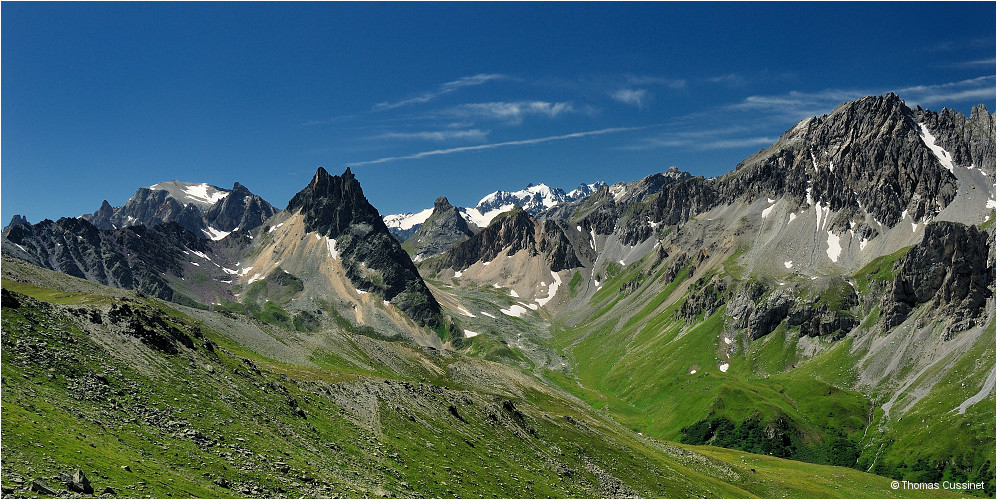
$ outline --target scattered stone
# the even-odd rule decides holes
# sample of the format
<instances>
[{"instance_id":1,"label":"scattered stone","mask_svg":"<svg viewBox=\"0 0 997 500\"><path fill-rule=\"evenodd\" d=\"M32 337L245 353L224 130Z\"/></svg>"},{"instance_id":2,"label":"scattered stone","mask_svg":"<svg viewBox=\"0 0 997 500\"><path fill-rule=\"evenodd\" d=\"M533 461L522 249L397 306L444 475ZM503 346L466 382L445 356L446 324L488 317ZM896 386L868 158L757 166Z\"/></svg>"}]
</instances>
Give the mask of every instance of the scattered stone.
<instances>
[{"instance_id":1,"label":"scattered stone","mask_svg":"<svg viewBox=\"0 0 997 500\"><path fill-rule=\"evenodd\" d=\"M49 487L42 479L34 479L29 486L29 491L40 494L49 495L56 495L56 492Z\"/></svg>"},{"instance_id":2,"label":"scattered stone","mask_svg":"<svg viewBox=\"0 0 997 500\"><path fill-rule=\"evenodd\" d=\"M116 496L116 492L112 487L108 486L103 489L101 493L103 495L109 495Z\"/></svg>"},{"instance_id":3,"label":"scattered stone","mask_svg":"<svg viewBox=\"0 0 997 500\"><path fill-rule=\"evenodd\" d=\"M214 484L226 489L230 488L230 483L225 478L221 477L214 479Z\"/></svg>"}]
</instances>

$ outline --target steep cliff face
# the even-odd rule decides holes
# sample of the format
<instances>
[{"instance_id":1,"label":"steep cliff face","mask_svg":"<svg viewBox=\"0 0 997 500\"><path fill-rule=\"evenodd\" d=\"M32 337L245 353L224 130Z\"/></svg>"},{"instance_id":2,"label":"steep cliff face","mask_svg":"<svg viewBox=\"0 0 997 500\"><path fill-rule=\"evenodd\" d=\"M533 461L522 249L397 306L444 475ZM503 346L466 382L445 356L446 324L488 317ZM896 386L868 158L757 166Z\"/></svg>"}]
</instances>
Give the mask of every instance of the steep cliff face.
<instances>
[{"instance_id":1,"label":"steep cliff face","mask_svg":"<svg viewBox=\"0 0 997 500\"><path fill-rule=\"evenodd\" d=\"M142 225L107 231L100 230L87 221L75 218L64 218L57 221L46 220L32 226L20 225L11 228L5 235L3 246L4 253L20 258L35 265L115 287L138 290L166 300L174 300L178 298L167 277L183 277L185 256L192 251L211 253L205 241L174 222L159 225L149 228Z\"/></svg>"},{"instance_id":2,"label":"steep cliff face","mask_svg":"<svg viewBox=\"0 0 997 500\"><path fill-rule=\"evenodd\" d=\"M490 225L469 239L452 248L441 263L445 267L457 270L465 269L477 262L489 262L501 255L512 255L524 249L531 256L541 256L553 272L581 266L573 247L564 233L564 228L551 219L540 224L524 210L517 207L509 212L495 217Z\"/></svg>"},{"instance_id":3,"label":"steep cliff face","mask_svg":"<svg viewBox=\"0 0 997 500\"><path fill-rule=\"evenodd\" d=\"M946 222L930 223L925 229L924 239L907 253L904 259L896 264L896 274L888 294L883 298L884 314L882 326L884 331L902 323L914 308L922 304L929 303L939 317L949 317L953 319L950 331L962 331L975 325L975 319L980 317L988 298L992 296L995 277L993 260L989 258L992 236L974 226Z\"/></svg>"},{"instance_id":4,"label":"steep cliff face","mask_svg":"<svg viewBox=\"0 0 997 500\"><path fill-rule=\"evenodd\" d=\"M458 243L468 239L474 235L467 222L462 216L457 208L451 205L445 196L435 200L433 212L414 234L406 240L403 246L413 257L416 262L444 253Z\"/></svg>"},{"instance_id":5,"label":"steep cliff face","mask_svg":"<svg viewBox=\"0 0 997 500\"><path fill-rule=\"evenodd\" d=\"M838 226L854 218L856 222L867 212L876 220L889 227L896 225L908 214L916 222L935 215L951 202L956 193L956 178L939 160L922 138L923 132L913 112L894 93L881 97L869 97L841 105L830 114L805 120L789 131L772 147L743 161L735 171L721 178L717 187L722 201L789 196L801 207L819 204L835 212L846 211Z\"/></svg>"},{"instance_id":6,"label":"steep cliff face","mask_svg":"<svg viewBox=\"0 0 997 500\"><path fill-rule=\"evenodd\" d=\"M358 290L375 291L407 314L421 326L437 326L442 320L440 306L426 286L411 259L388 230L381 216L365 197L359 183L349 168L340 176L331 176L324 168L319 168L309 185L293 197L285 210L291 214L300 213L304 218L305 231L329 238L349 279Z\"/></svg>"}]
</instances>

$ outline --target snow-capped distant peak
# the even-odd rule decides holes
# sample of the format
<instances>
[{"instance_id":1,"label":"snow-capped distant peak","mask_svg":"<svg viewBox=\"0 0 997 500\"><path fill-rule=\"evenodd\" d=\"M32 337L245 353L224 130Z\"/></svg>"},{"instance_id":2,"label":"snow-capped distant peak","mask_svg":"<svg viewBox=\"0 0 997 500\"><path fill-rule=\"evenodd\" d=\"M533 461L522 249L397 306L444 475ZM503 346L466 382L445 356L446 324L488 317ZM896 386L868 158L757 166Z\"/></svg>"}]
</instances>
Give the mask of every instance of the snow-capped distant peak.
<instances>
[{"instance_id":1,"label":"snow-capped distant peak","mask_svg":"<svg viewBox=\"0 0 997 500\"><path fill-rule=\"evenodd\" d=\"M495 216L513 209L517 205L534 216L557 205L582 198L591 194L606 184L602 181L590 184L582 184L570 193L566 193L561 189L551 187L545 184L528 184L526 188L516 191L495 191L482 198L475 207L457 208L465 220L479 227L486 227ZM425 222L432 213L432 207L419 212L384 216L385 225L397 234L408 231Z\"/></svg>"},{"instance_id":2,"label":"snow-capped distant peak","mask_svg":"<svg viewBox=\"0 0 997 500\"><path fill-rule=\"evenodd\" d=\"M599 181L591 184L582 184L577 188L567 193L568 199L572 201L582 198L591 194L598 190L601 187L607 184L603 182Z\"/></svg>"},{"instance_id":3,"label":"snow-capped distant peak","mask_svg":"<svg viewBox=\"0 0 997 500\"><path fill-rule=\"evenodd\" d=\"M166 191L169 195L185 205L191 203L203 209L209 208L216 203L227 197L230 191L210 185L206 183L191 183L175 181L160 182L149 187L149 189Z\"/></svg>"},{"instance_id":4,"label":"snow-capped distant peak","mask_svg":"<svg viewBox=\"0 0 997 500\"><path fill-rule=\"evenodd\" d=\"M416 226L424 223L433 213L433 207L415 213L411 213L388 215L383 217L386 226L390 229L408 230Z\"/></svg>"}]
</instances>

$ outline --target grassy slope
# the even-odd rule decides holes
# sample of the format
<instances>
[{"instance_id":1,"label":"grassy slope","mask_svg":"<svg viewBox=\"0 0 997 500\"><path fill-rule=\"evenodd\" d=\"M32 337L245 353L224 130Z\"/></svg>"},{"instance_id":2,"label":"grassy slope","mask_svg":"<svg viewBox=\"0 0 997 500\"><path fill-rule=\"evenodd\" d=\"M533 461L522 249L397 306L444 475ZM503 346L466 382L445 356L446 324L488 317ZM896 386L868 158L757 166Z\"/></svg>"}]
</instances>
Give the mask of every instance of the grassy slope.
<instances>
[{"instance_id":1,"label":"grassy slope","mask_svg":"<svg viewBox=\"0 0 997 500\"><path fill-rule=\"evenodd\" d=\"M993 397L970 408L966 417L952 415L951 409L978 390L988 372L967 366L948 374L929 396L912 409L911 419L902 426L891 426L883 435L866 437L866 429L876 425L871 399L852 389L857 378L854 369L860 353L852 353L849 338L830 345L813 359L804 359L798 346L800 333L781 324L773 333L746 344L738 340L726 374L718 370L722 355L723 309L688 324L674 314L686 298L675 293L677 282L687 278L684 269L672 283L644 288L625 298L619 287L638 273L639 263L611 279L591 299L589 319L572 328L556 327L553 344L573 358L575 372L551 374L547 377L596 408L604 408L625 425L662 439L679 439L683 428L711 415L727 417L736 422L755 417L767 421L784 417L802 432L802 445L829 445L833 436L844 436L866 448L856 466L867 467L882 442L887 442L878 472L894 477L912 479L927 477L914 471L896 470L895 465L932 457L937 461L952 457L978 472L970 477L938 473L936 479L985 479L993 470ZM893 265L907 248L873 262L854 275L861 292L891 279ZM965 357L963 363L993 365L993 333L980 342L991 348ZM866 321L874 323L880 312L876 307L867 313ZM827 451L815 450L814 460Z\"/></svg>"},{"instance_id":2,"label":"grassy slope","mask_svg":"<svg viewBox=\"0 0 997 500\"><path fill-rule=\"evenodd\" d=\"M626 431L523 374L499 365L455 355L442 355L364 337L342 338L312 356L315 367L282 363L248 349L157 299L109 297L98 293L69 293L3 280L3 287L37 298L38 302L19 296L20 307L3 307L3 487L19 488L14 479L42 478L59 490L53 475L79 466L99 491L108 485L124 496L182 497L375 495L492 497L644 496L837 496L892 496L884 479L860 474L853 488L842 492L823 486L829 467L784 463L798 471L800 483L777 481L776 473L753 473L729 457L716 458L677 449ZM79 316L124 303L185 333L194 348L180 347L176 355L152 350L105 320L102 326L84 328ZM315 335L340 336L335 331Z\"/></svg>"}]
</instances>

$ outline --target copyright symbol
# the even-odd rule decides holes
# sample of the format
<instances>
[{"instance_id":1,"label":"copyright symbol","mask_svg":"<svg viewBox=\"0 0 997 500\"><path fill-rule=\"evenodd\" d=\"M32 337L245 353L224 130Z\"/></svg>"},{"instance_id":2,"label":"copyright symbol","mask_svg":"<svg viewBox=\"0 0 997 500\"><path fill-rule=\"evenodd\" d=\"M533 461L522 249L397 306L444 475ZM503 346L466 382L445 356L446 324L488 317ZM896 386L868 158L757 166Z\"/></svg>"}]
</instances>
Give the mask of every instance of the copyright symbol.
<instances>
[{"instance_id":1,"label":"copyright symbol","mask_svg":"<svg viewBox=\"0 0 997 500\"><path fill-rule=\"evenodd\" d=\"M894 480L894 481L891 482L891 487L893 490L897 490L898 489L900 485L899 481Z\"/></svg>"}]
</instances>

